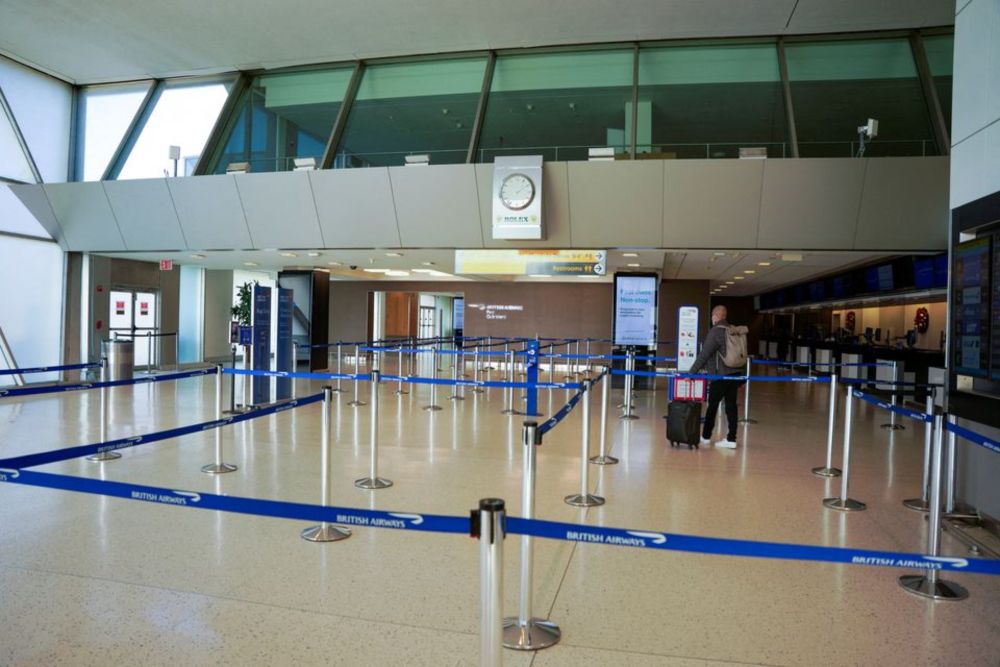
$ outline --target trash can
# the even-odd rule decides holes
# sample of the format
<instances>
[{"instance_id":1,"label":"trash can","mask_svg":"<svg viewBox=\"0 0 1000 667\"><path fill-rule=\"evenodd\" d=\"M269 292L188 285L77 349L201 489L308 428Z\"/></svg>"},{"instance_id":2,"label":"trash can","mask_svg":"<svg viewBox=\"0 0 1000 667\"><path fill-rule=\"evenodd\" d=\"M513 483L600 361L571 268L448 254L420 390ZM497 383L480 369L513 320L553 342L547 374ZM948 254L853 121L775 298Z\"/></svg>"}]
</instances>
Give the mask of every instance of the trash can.
<instances>
[{"instance_id":1,"label":"trash can","mask_svg":"<svg viewBox=\"0 0 1000 667\"><path fill-rule=\"evenodd\" d=\"M134 348L132 341L123 339L111 339L102 341L102 355L107 361L107 380L129 380L133 378Z\"/></svg>"}]
</instances>

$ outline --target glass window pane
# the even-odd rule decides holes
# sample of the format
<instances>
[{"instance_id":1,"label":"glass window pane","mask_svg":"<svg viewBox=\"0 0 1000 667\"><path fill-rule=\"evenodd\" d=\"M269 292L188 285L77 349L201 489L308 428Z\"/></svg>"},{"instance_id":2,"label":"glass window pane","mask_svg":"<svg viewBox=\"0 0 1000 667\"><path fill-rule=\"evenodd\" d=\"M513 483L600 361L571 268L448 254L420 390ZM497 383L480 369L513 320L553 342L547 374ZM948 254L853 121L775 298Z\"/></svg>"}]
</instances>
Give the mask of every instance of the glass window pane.
<instances>
[{"instance_id":1,"label":"glass window pane","mask_svg":"<svg viewBox=\"0 0 1000 667\"><path fill-rule=\"evenodd\" d=\"M486 61L484 57L438 61L405 63L370 66L365 71L339 147L336 166L354 167L403 165L407 154L428 154L431 164L465 163L476 110L482 87Z\"/></svg>"},{"instance_id":2,"label":"glass window pane","mask_svg":"<svg viewBox=\"0 0 1000 667\"><path fill-rule=\"evenodd\" d=\"M0 183L0 231L38 237L51 240L51 235L45 230L35 217L24 205L21 201L11 190L9 186Z\"/></svg>"},{"instance_id":3,"label":"glass window pane","mask_svg":"<svg viewBox=\"0 0 1000 667\"><path fill-rule=\"evenodd\" d=\"M174 175L174 161L170 159L170 146L180 146L180 160L176 172L180 176L190 175L188 169L195 164L216 121L218 115L227 98L230 82L217 81L209 84L186 84L166 87L162 92L126 161L118 178L123 179L148 178L160 178Z\"/></svg>"},{"instance_id":4,"label":"glass window pane","mask_svg":"<svg viewBox=\"0 0 1000 667\"><path fill-rule=\"evenodd\" d=\"M79 102L80 122L78 133L80 142L78 174L79 180L94 181L101 179L113 155L151 86L151 81L133 85L90 87L83 89Z\"/></svg>"},{"instance_id":5,"label":"glass window pane","mask_svg":"<svg viewBox=\"0 0 1000 667\"><path fill-rule=\"evenodd\" d=\"M954 35L936 35L934 36L924 36L923 41L935 87L949 133L951 126L951 113L953 77Z\"/></svg>"},{"instance_id":6,"label":"glass window pane","mask_svg":"<svg viewBox=\"0 0 1000 667\"><path fill-rule=\"evenodd\" d=\"M782 91L776 46L772 44L747 44L674 47L641 50L639 56L639 76L637 138L637 152L652 157L675 158L694 158L739 157L739 147L767 148L768 157L784 157L787 138Z\"/></svg>"},{"instance_id":7,"label":"glass window pane","mask_svg":"<svg viewBox=\"0 0 1000 667\"><path fill-rule=\"evenodd\" d=\"M497 59L479 145L478 162L492 162L496 155L532 153L543 155L545 160L586 160L589 147L614 147L619 154L628 151L627 125L630 121L633 67L633 53L630 49L504 56Z\"/></svg>"},{"instance_id":8,"label":"glass window pane","mask_svg":"<svg viewBox=\"0 0 1000 667\"><path fill-rule=\"evenodd\" d=\"M228 133L221 155L211 169L216 173L224 173L228 164L235 162L249 162L252 173L288 170L293 167L293 157L312 157L320 162L352 74L352 68L334 69L263 75L255 78Z\"/></svg>"},{"instance_id":9,"label":"glass window pane","mask_svg":"<svg viewBox=\"0 0 1000 667\"><path fill-rule=\"evenodd\" d=\"M45 366L58 364L62 358L61 344L64 273L64 253L56 243L5 236L0 236L0 257L5 258L0 264L0 284L20 288L6 287L0 290L0 310L4 334L19 367ZM58 373L41 373L30 376L30 382L58 381ZM0 376L0 386L14 385L14 376Z\"/></svg>"},{"instance_id":10,"label":"glass window pane","mask_svg":"<svg viewBox=\"0 0 1000 667\"><path fill-rule=\"evenodd\" d=\"M12 125L3 108L0 106L0 177L28 183L35 183L35 178Z\"/></svg>"},{"instance_id":11,"label":"glass window pane","mask_svg":"<svg viewBox=\"0 0 1000 667\"><path fill-rule=\"evenodd\" d=\"M44 182L66 182L68 169L72 100L72 87L66 83L0 56L0 87L4 93L41 176Z\"/></svg>"},{"instance_id":12,"label":"glass window pane","mask_svg":"<svg viewBox=\"0 0 1000 667\"><path fill-rule=\"evenodd\" d=\"M879 120L878 135L866 148L865 156L898 156L932 154L936 153L922 92L908 41L904 39L841 41L790 44L786 48L788 66L800 153L802 157L849 157L858 153L858 129L870 117Z\"/></svg>"}]
</instances>

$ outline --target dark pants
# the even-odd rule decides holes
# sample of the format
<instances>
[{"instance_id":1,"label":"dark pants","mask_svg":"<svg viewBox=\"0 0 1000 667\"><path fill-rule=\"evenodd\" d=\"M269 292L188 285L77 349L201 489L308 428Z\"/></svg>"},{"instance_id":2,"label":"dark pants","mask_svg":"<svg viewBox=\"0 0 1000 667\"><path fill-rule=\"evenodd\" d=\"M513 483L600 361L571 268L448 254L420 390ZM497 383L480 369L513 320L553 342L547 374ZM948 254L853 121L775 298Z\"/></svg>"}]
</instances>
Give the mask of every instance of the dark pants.
<instances>
[{"instance_id":1,"label":"dark pants","mask_svg":"<svg viewBox=\"0 0 1000 667\"><path fill-rule=\"evenodd\" d=\"M743 380L715 380L709 383L708 402L702 434L704 439L709 439L713 431L720 402L725 401L725 407L728 424L728 439L735 441L736 437L738 417L737 405L739 388L743 384Z\"/></svg>"}]
</instances>

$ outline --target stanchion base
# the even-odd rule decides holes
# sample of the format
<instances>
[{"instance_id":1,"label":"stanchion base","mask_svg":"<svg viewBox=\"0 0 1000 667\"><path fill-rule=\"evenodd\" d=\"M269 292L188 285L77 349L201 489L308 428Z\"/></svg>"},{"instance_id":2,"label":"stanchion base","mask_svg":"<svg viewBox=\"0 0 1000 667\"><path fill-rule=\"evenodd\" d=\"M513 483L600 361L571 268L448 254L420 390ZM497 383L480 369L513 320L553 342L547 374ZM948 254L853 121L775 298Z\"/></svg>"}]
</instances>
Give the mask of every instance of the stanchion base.
<instances>
[{"instance_id":1,"label":"stanchion base","mask_svg":"<svg viewBox=\"0 0 1000 667\"><path fill-rule=\"evenodd\" d=\"M410 393L406 390L400 389L393 392L397 395L406 395Z\"/></svg>"},{"instance_id":2,"label":"stanchion base","mask_svg":"<svg viewBox=\"0 0 1000 667\"><path fill-rule=\"evenodd\" d=\"M440 411L443 409L441 406L435 405L429 405L422 408L425 411Z\"/></svg>"},{"instance_id":3,"label":"stanchion base","mask_svg":"<svg viewBox=\"0 0 1000 667\"><path fill-rule=\"evenodd\" d=\"M823 500L823 505L831 509L844 512L861 511L866 510L867 507L865 503L848 498L845 501L838 497L828 498Z\"/></svg>"},{"instance_id":4,"label":"stanchion base","mask_svg":"<svg viewBox=\"0 0 1000 667\"><path fill-rule=\"evenodd\" d=\"M838 477L842 474L842 470L832 467L818 467L811 469L812 474L822 477Z\"/></svg>"},{"instance_id":5,"label":"stanchion base","mask_svg":"<svg viewBox=\"0 0 1000 667\"><path fill-rule=\"evenodd\" d=\"M462 396L456 395L452 395L448 397L448 400L458 401L462 401L466 399Z\"/></svg>"},{"instance_id":6,"label":"stanchion base","mask_svg":"<svg viewBox=\"0 0 1000 667\"><path fill-rule=\"evenodd\" d=\"M603 505L605 502L605 498L591 494L582 495L578 494L574 494L565 497L564 501L568 504L579 507L589 507Z\"/></svg>"},{"instance_id":7,"label":"stanchion base","mask_svg":"<svg viewBox=\"0 0 1000 667\"><path fill-rule=\"evenodd\" d=\"M625 420L634 420L639 419L637 415L633 413L627 413L629 414L624 414L620 416L620 419Z\"/></svg>"},{"instance_id":8,"label":"stanchion base","mask_svg":"<svg viewBox=\"0 0 1000 667\"><path fill-rule=\"evenodd\" d=\"M374 490L388 488L393 485L393 481L380 477L367 477L355 481L355 486L362 489Z\"/></svg>"},{"instance_id":9,"label":"stanchion base","mask_svg":"<svg viewBox=\"0 0 1000 667\"><path fill-rule=\"evenodd\" d=\"M357 400L352 400L347 403L347 405L354 407L364 406L368 404L367 403L363 401Z\"/></svg>"},{"instance_id":10,"label":"stanchion base","mask_svg":"<svg viewBox=\"0 0 1000 667\"><path fill-rule=\"evenodd\" d=\"M503 646L508 649L528 651L540 650L554 645L561 640L561 631L557 624L545 619L532 618L524 625L520 625L517 617L504 618L503 625Z\"/></svg>"},{"instance_id":11,"label":"stanchion base","mask_svg":"<svg viewBox=\"0 0 1000 667\"><path fill-rule=\"evenodd\" d=\"M345 390L342 388L336 387L332 387L334 388L331 388L331 392L336 393L341 393Z\"/></svg>"},{"instance_id":12,"label":"stanchion base","mask_svg":"<svg viewBox=\"0 0 1000 667\"><path fill-rule=\"evenodd\" d=\"M619 459L611 456L603 455L605 456L594 456L589 459L590 463L598 465L612 465L620 463Z\"/></svg>"},{"instance_id":13,"label":"stanchion base","mask_svg":"<svg viewBox=\"0 0 1000 667\"><path fill-rule=\"evenodd\" d=\"M968 598L968 590L956 583L939 579L933 582L923 575L904 575L899 578L899 585L906 591L911 594L935 600L950 601L958 601Z\"/></svg>"},{"instance_id":14,"label":"stanchion base","mask_svg":"<svg viewBox=\"0 0 1000 667\"><path fill-rule=\"evenodd\" d=\"M87 457L87 460L94 462L104 462L119 459L123 456L120 453L112 451L106 451Z\"/></svg>"},{"instance_id":15,"label":"stanchion base","mask_svg":"<svg viewBox=\"0 0 1000 667\"><path fill-rule=\"evenodd\" d=\"M200 470L204 473L211 474L222 474L235 471L239 468L235 465L224 463L214 463L203 466Z\"/></svg>"},{"instance_id":16,"label":"stanchion base","mask_svg":"<svg viewBox=\"0 0 1000 667\"><path fill-rule=\"evenodd\" d=\"M929 505L928 501L921 498L905 499L902 503L905 508L915 511L925 513L929 513Z\"/></svg>"},{"instance_id":17,"label":"stanchion base","mask_svg":"<svg viewBox=\"0 0 1000 667\"><path fill-rule=\"evenodd\" d=\"M518 415L523 415L524 413L518 410L512 408L501 410L501 414L513 416Z\"/></svg>"},{"instance_id":18,"label":"stanchion base","mask_svg":"<svg viewBox=\"0 0 1000 667\"><path fill-rule=\"evenodd\" d=\"M484 388L476 387L471 390L475 393L480 394L481 394L485 392Z\"/></svg>"},{"instance_id":19,"label":"stanchion base","mask_svg":"<svg viewBox=\"0 0 1000 667\"><path fill-rule=\"evenodd\" d=\"M758 420L751 418L743 418L738 420L738 423L743 424L759 424Z\"/></svg>"},{"instance_id":20,"label":"stanchion base","mask_svg":"<svg viewBox=\"0 0 1000 667\"><path fill-rule=\"evenodd\" d=\"M886 423L879 426L883 429L890 430L904 430L905 426L901 424Z\"/></svg>"},{"instance_id":21,"label":"stanchion base","mask_svg":"<svg viewBox=\"0 0 1000 667\"><path fill-rule=\"evenodd\" d=\"M307 541L316 542L330 542L342 540L352 536L350 529L326 523L324 523L305 529L301 531L301 537Z\"/></svg>"},{"instance_id":22,"label":"stanchion base","mask_svg":"<svg viewBox=\"0 0 1000 667\"><path fill-rule=\"evenodd\" d=\"M230 410L228 409L223 411L223 414L230 415L240 415L252 411L252 408L242 406L235 409Z\"/></svg>"}]
</instances>

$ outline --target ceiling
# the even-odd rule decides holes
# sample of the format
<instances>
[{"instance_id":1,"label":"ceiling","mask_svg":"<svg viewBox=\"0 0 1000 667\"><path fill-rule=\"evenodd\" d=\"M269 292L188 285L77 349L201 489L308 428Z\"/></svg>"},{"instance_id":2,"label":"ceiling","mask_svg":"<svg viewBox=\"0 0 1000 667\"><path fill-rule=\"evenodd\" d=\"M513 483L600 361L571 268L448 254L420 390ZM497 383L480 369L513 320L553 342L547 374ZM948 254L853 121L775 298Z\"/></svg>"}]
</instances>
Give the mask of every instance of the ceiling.
<instances>
[{"instance_id":1,"label":"ceiling","mask_svg":"<svg viewBox=\"0 0 1000 667\"><path fill-rule=\"evenodd\" d=\"M720 295L749 296L897 254L885 252L821 251L792 252L714 250L613 250L608 253L608 274L601 278L558 277L546 278L470 275L455 276L454 249L403 249L399 250L369 249L337 250L321 249L313 251L300 250L295 252L271 250L132 253L99 253L107 256L148 261L171 259L178 265L191 265L209 269L268 271L317 268L330 271L332 280L447 281L464 280L498 282L610 282L615 271L657 271L666 279L707 280ZM406 271L408 275L387 275L373 270Z\"/></svg>"},{"instance_id":2,"label":"ceiling","mask_svg":"<svg viewBox=\"0 0 1000 667\"><path fill-rule=\"evenodd\" d=\"M861 31L951 25L954 21L954 3L944 0L634 0L627 2L604 0L507 0L498 3L481 0L306 0L277 4L268 0L227 1L179 0L164 2L109 0L1 0L3 20L0 24L0 52L73 83L89 83L196 74L400 55L620 41Z\"/></svg>"}]
</instances>

